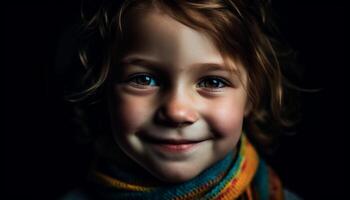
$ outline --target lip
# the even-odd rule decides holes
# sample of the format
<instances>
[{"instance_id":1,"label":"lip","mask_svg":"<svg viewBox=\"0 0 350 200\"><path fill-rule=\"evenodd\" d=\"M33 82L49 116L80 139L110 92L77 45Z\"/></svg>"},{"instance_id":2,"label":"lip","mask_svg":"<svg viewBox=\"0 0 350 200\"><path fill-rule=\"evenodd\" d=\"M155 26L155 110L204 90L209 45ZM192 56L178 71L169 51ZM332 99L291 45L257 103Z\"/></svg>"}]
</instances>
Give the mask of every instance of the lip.
<instances>
[{"instance_id":1,"label":"lip","mask_svg":"<svg viewBox=\"0 0 350 200\"><path fill-rule=\"evenodd\" d=\"M154 147L162 151L170 152L175 153L187 152L195 148L200 142L196 143L192 143L182 144L153 144Z\"/></svg>"},{"instance_id":2,"label":"lip","mask_svg":"<svg viewBox=\"0 0 350 200\"><path fill-rule=\"evenodd\" d=\"M191 151L193 149L205 140L198 140L178 139L165 139L150 137L144 136L143 139L146 142L150 144L157 149L162 151L169 152L178 153Z\"/></svg>"},{"instance_id":3,"label":"lip","mask_svg":"<svg viewBox=\"0 0 350 200\"><path fill-rule=\"evenodd\" d=\"M140 136L145 142L159 144L185 144L196 143L204 141L206 139L192 139L174 138L160 138L151 136L144 134L140 135Z\"/></svg>"}]
</instances>

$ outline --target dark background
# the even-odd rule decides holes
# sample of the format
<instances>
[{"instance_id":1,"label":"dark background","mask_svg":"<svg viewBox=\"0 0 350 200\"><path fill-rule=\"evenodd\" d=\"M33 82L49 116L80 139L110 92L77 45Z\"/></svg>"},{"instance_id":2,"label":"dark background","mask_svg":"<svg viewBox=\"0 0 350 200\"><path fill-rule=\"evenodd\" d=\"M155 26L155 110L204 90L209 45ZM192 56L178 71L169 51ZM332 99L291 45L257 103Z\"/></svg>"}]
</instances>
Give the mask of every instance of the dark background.
<instances>
[{"instance_id":1,"label":"dark background","mask_svg":"<svg viewBox=\"0 0 350 200\"><path fill-rule=\"evenodd\" d=\"M2 14L2 40L3 55L2 77L4 89L2 93L4 119L2 146L2 164L5 183L2 189L14 197L26 197L30 199L54 199L79 184L86 171L89 153L85 147L74 143L75 128L68 120L69 110L62 100L62 86L57 83L54 69L56 54L62 35L79 15L80 1L63 1L31 2L14 1L12 5L4 5ZM299 62L303 65L304 71L303 88L324 88L320 93L304 93L302 99L303 120L297 127L298 135L284 139L278 152L270 162L281 176L285 184L291 189L307 199L340 199L345 193L345 179L348 175L345 170L346 146L346 136L349 132L345 127L348 118L345 98L347 91L348 46L345 29L349 24L345 16L348 11L344 3L294 0L274 0L274 5L281 31L290 44L299 54Z\"/></svg>"}]
</instances>

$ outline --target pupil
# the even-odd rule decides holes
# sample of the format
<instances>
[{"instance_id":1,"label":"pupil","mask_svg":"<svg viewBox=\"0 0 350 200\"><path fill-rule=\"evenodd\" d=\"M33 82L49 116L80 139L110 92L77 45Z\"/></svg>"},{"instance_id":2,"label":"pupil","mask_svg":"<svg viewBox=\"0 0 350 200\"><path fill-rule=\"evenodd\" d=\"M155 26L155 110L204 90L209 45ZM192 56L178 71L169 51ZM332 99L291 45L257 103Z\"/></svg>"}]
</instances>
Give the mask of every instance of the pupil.
<instances>
[{"instance_id":1,"label":"pupil","mask_svg":"<svg viewBox=\"0 0 350 200\"><path fill-rule=\"evenodd\" d=\"M218 81L216 80L213 80L209 81L209 86L213 87L217 87L218 85Z\"/></svg>"},{"instance_id":2,"label":"pupil","mask_svg":"<svg viewBox=\"0 0 350 200\"><path fill-rule=\"evenodd\" d=\"M140 76L139 80L141 84L145 84L145 85L149 83L150 79L149 77L145 76L141 77Z\"/></svg>"}]
</instances>

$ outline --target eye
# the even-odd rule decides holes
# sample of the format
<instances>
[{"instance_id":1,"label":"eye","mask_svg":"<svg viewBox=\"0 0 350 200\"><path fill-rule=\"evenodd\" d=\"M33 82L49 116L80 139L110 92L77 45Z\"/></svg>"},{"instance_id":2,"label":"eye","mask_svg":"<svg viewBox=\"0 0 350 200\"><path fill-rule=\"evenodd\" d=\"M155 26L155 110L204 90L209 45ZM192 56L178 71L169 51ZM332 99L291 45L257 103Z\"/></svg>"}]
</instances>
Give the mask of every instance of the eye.
<instances>
[{"instance_id":1,"label":"eye","mask_svg":"<svg viewBox=\"0 0 350 200\"><path fill-rule=\"evenodd\" d=\"M223 79L218 77L207 77L203 79L199 82L198 87L203 87L212 89L221 88L225 87L229 85L226 80Z\"/></svg>"},{"instance_id":2,"label":"eye","mask_svg":"<svg viewBox=\"0 0 350 200\"><path fill-rule=\"evenodd\" d=\"M129 83L133 85L140 86L153 86L151 87L159 86L159 84L157 80L151 75L147 74L134 74L136 75L132 75L127 81Z\"/></svg>"}]
</instances>

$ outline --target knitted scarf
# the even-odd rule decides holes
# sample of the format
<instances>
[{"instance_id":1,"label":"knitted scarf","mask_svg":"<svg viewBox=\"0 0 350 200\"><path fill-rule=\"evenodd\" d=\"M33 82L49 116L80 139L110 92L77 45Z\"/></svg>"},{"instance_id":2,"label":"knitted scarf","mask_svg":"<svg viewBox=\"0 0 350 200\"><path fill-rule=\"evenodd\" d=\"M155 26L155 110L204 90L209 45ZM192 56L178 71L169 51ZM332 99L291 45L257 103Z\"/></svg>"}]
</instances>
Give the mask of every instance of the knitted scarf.
<instances>
[{"instance_id":1,"label":"knitted scarf","mask_svg":"<svg viewBox=\"0 0 350 200\"><path fill-rule=\"evenodd\" d=\"M263 160L259 160L258 154L243 133L239 143L239 149L234 160L232 151L222 160L212 166L190 181L179 184L175 184L163 186L153 186L151 182L147 182L147 179L140 174L131 174L127 172L110 165L105 165L93 171L93 179L96 184L94 188L97 188L98 198L103 199L156 200L177 200L200 199L206 200L215 199L229 200L236 199L257 199L262 200L277 199L275 200L283 199L281 183L278 178Z\"/></svg>"}]
</instances>

